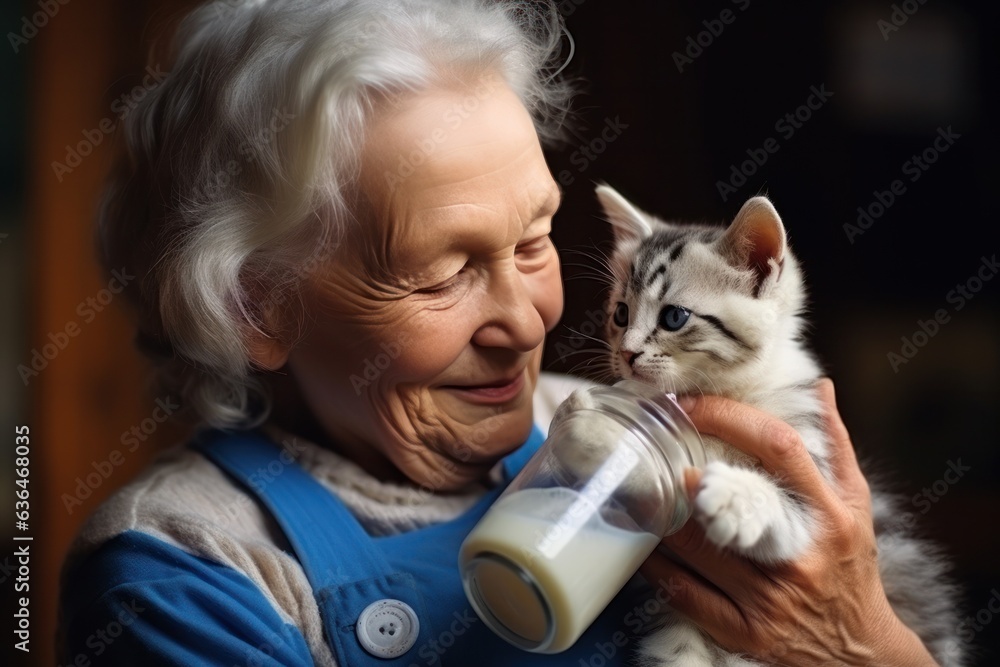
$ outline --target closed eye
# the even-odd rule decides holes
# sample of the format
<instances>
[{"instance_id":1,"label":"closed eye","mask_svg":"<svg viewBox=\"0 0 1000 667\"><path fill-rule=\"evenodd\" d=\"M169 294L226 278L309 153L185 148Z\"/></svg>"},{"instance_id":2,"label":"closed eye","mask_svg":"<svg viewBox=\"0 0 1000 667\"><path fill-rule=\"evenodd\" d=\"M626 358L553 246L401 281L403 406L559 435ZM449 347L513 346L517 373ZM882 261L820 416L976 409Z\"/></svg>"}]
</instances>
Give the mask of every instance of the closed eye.
<instances>
[{"instance_id":1,"label":"closed eye","mask_svg":"<svg viewBox=\"0 0 1000 667\"><path fill-rule=\"evenodd\" d=\"M515 253L520 256L526 256L531 257L547 250L551 247L551 240L549 235L545 235L519 245L515 248Z\"/></svg>"},{"instance_id":2,"label":"closed eye","mask_svg":"<svg viewBox=\"0 0 1000 667\"><path fill-rule=\"evenodd\" d=\"M515 249L515 260L518 270L522 273L527 274L542 270L553 261L557 261L554 251L554 247L550 238L547 234L518 245Z\"/></svg>"},{"instance_id":3,"label":"closed eye","mask_svg":"<svg viewBox=\"0 0 1000 667\"><path fill-rule=\"evenodd\" d=\"M460 271L443 282L426 288L421 288L414 291L414 294L431 295L442 295L459 286L464 276L468 272L469 266L467 262Z\"/></svg>"}]
</instances>

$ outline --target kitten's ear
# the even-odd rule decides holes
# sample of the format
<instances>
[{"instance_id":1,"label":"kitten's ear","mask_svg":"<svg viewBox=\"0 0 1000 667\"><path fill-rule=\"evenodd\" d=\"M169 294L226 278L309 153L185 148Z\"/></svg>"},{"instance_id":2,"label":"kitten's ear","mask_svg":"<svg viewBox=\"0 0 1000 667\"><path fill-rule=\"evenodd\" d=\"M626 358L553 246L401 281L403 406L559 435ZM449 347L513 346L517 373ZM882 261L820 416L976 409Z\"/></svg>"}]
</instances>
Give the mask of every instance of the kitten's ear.
<instances>
[{"instance_id":1,"label":"kitten's ear","mask_svg":"<svg viewBox=\"0 0 1000 667\"><path fill-rule=\"evenodd\" d=\"M647 216L633 205L609 185L601 183L596 188L596 193L604 212L613 228L616 244L628 240L640 240L652 235L652 228Z\"/></svg>"},{"instance_id":2,"label":"kitten's ear","mask_svg":"<svg viewBox=\"0 0 1000 667\"><path fill-rule=\"evenodd\" d=\"M786 235L784 226L775 208L766 197L758 196L750 199L745 203L730 226L720 240L720 249L730 262L737 266L752 269L757 276L756 287L758 292L766 280L773 275L775 280L780 274L786 251Z\"/></svg>"}]
</instances>

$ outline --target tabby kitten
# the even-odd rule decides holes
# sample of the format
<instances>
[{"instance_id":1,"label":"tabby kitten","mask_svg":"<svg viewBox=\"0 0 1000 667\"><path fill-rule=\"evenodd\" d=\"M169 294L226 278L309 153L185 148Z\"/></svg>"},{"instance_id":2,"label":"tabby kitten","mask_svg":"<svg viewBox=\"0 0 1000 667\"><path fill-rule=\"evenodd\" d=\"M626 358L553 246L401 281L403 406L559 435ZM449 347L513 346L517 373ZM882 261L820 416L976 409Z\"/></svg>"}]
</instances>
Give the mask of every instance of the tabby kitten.
<instances>
[{"instance_id":1,"label":"tabby kitten","mask_svg":"<svg viewBox=\"0 0 1000 667\"><path fill-rule=\"evenodd\" d=\"M802 340L805 293L802 273L788 246L784 225L767 197L748 199L729 227L669 224L639 210L608 185L599 185L596 193L614 232L615 248L610 262L613 275L607 333L613 371L620 377L640 380L676 394L702 393L726 396L775 415L794 427L827 480L832 480L822 408L814 387L822 371ZM808 510L748 456L717 438L704 438L709 462L695 499L695 516L704 526L709 540L764 564L793 560L807 551L818 528ZM958 625L956 591L947 579L947 564L931 546L910 536L898 520L893 497L872 489L874 517L878 538L880 571L887 596L900 619L917 633L942 666L963 665L963 649L955 634ZM689 620L671 611L639 647L642 664L684 666L762 664L724 650Z\"/></svg>"}]
</instances>

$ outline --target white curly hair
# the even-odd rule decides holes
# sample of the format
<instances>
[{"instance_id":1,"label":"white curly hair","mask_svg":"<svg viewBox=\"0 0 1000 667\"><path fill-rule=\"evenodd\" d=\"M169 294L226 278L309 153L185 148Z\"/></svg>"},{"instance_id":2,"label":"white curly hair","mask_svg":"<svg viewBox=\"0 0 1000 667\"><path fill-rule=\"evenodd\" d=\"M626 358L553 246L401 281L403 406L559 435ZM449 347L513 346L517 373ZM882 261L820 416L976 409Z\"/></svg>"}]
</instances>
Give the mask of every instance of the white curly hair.
<instances>
[{"instance_id":1,"label":"white curly hair","mask_svg":"<svg viewBox=\"0 0 1000 667\"><path fill-rule=\"evenodd\" d=\"M124 152L109 180L99 215L99 239L103 264L108 270L124 266L141 278L128 287L139 314L138 346L155 360L162 391L174 394L201 423L220 428L253 426L266 418L270 406L264 371L251 362L249 335L277 337L292 344L306 320L298 289L303 277L326 260L346 226L354 219L358 159L365 128L383 103L401 94L498 75L522 99L543 142L558 139L568 112L572 85L562 75L565 29L553 2L460 0L231 0L205 3L183 19L172 44L172 65L166 78L137 104L125 119Z\"/></svg>"}]
</instances>

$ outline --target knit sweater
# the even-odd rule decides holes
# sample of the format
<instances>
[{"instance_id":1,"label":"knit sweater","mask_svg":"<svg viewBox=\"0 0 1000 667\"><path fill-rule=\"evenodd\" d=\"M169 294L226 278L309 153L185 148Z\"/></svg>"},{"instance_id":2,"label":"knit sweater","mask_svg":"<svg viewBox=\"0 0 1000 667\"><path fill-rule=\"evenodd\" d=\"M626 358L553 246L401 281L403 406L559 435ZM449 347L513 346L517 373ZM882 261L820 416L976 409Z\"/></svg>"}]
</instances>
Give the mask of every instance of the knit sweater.
<instances>
[{"instance_id":1,"label":"knit sweater","mask_svg":"<svg viewBox=\"0 0 1000 667\"><path fill-rule=\"evenodd\" d=\"M274 519L247 492L196 451L182 445L164 452L144 473L101 505L85 524L71 548L64 567L64 575L107 542L129 531L145 534L199 558L228 567L246 576L256 585L283 621L299 630L316 665L337 664L326 643L320 613L309 582ZM436 494L415 486L386 482L374 478L360 467L336 453L267 424L264 431L305 470L339 498L371 535L391 535L459 517L488 490L489 482L472 485L454 494ZM585 385L582 380L542 372L533 398L535 423L545 432L556 408L572 390ZM261 476L282 474L280 470L264 470Z\"/></svg>"}]
</instances>

